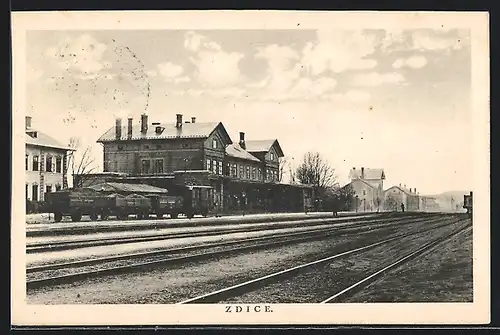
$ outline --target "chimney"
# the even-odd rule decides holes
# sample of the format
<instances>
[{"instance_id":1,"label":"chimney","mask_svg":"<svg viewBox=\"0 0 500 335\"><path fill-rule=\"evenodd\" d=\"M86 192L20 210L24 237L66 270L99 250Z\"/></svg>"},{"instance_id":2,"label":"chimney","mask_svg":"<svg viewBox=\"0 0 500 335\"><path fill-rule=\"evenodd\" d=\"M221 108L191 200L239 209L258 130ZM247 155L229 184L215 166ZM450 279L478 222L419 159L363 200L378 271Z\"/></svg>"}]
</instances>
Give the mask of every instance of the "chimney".
<instances>
[{"instance_id":1,"label":"chimney","mask_svg":"<svg viewBox=\"0 0 500 335\"><path fill-rule=\"evenodd\" d=\"M32 117L30 116L25 116L25 129L27 130L31 128L31 123Z\"/></svg>"},{"instance_id":2,"label":"chimney","mask_svg":"<svg viewBox=\"0 0 500 335\"><path fill-rule=\"evenodd\" d=\"M122 133L122 120L121 118L117 118L116 120L116 124L115 131L116 139L121 139Z\"/></svg>"},{"instance_id":3,"label":"chimney","mask_svg":"<svg viewBox=\"0 0 500 335\"><path fill-rule=\"evenodd\" d=\"M176 114L177 119L176 120L176 128L181 128L182 126L182 114Z\"/></svg>"},{"instance_id":4,"label":"chimney","mask_svg":"<svg viewBox=\"0 0 500 335\"><path fill-rule=\"evenodd\" d=\"M141 117L141 133L146 133L148 129L148 118L147 114L142 114Z\"/></svg>"},{"instance_id":5,"label":"chimney","mask_svg":"<svg viewBox=\"0 0 500 335\"><path fill-rule=\"evenodd\" d=\"M127 136L129 139L132 138L132 130L133 122L133 118L129 117L128 120L127 132Z\"/></svg>"},{"instance_id":6,"label":"chimney","mask_svg":"<svg viewBox=\"0 0 500 335\"><path fill-rule=\"evenodd\" d=\"M196 117L191 117L191 123L195 123L196 119Z\"/></svg>"},{"instance_id":7,"label":"chimney","mask_svg":"<svg viewBox=\"0 0 500 335\"><path fill-rule=\"evenodd\" d=\"M401 187L401 183L399 183L399 187Z\"/></svg>"},{"instance_id":8,"label":"chimney","mask_svg":"<svg viewBox=\"0 0 500 335\"><path fill-rule=\"evenodd\" d=\"M364 167L361 167L361 179L364 179L365 175L364 174Z\"/></svg>"},{"instance_id":9,"label":"chimney","mask_svg":"<svg viewBox=\"0 0 500 335\"><path fill-rule=\"evenodd\" d=\"M241 132L239 133L240 137L239 144L241 148L246 149L245 138L245 133L243 132Z\"/></svg>"},{"instance_id":10,"label":"chimney","mask_svg":"<svg viewBox=\"0 0 500 335\"><path fill-rule=\"evenodd\" d=\"M404 188L406 189L406 184L404 184Z\"/></svg>"}]
</instances>

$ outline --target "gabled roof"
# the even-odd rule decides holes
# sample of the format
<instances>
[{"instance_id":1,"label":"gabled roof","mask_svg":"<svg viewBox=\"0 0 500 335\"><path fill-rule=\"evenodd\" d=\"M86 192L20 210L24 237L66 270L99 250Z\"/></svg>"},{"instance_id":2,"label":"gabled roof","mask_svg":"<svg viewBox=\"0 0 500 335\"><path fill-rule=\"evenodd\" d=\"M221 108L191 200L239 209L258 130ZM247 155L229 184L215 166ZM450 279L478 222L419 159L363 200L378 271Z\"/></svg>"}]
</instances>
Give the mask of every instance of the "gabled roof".
<instances>
[{"instance_id":1,"label":"gabled roof","mask_svg":"<svg viewBox=\"0 0 500 335\"><path fill-rule=\"evenodd\" d=\"M256 162L260 162L260 160L245 150L238 144L231 144L226 147L226 155L236 158L253 161Z\"/></svg>"},{"instance_id":2,"label":"gabled roof","mask_svg":"<svg viewBox=\"0 0 500 335\"><path fill-rule=\"evenodd\" d=\"M75 149L71 148L60 143L56 140L44 133L33 129L29 129L31 130L26 130L25 137L25 143L31 145L45 147L60 149L67 150L75 151ZM34 133L37 133L35 138Z\"/></svg>"},{"instance_id":3,"label":"gabled roof","mask_svg":"<svg viewBox=\"0 0 500 335\"><path fill-rule=\"evenodd\" d=\"M98 184L87 187L85 189L91 189L96 191L109 192L121 192L144 193L168 193L167 189L160 188L145 184L131 184L125 183L108 182L104 183Z\"/></svg>"},{"instance_id":4,"label":"gabled roof","mask_svg":"<svg viewBox=\"0 0 500 335\"><path fill-rule=\"evenodd\" d=\"M388 192L390 190L395 188L408 195L412 195L413 196L417 194L411 192L410 190L403 187L397 186L393 186L389 188L384 191L384 192Z\"/></svg>"},{"instance_id":5,"label":"gabled roof","mask_svg":"<svg viewBox=\"0 0 500 335\"><path fill-rule=\"evenodd\" d=\"M363 183L372 188L376 188L374 186L364 180L360 179L357 179L353 180L347 184L343 186L343 188L347 187L347 186L352 184L353 183L358 181Z\"/></svg>"},{"instance_id":6,"label":"gabled roof","mask_svg":"<svg viewBox=\"0 0 500 335\"><path fill-rule=\"evenodd\" d=\"M383 169L377 168L364 168L364 179L385 179L385 173ZM351 169L349 175L350 179L360 179L361 177L361 169Z\"/></svg>"},{"instance_id":7,"label":"gabled roof","mask_svg":"<svg viewBox=\"0 0 500 335\"><path fill-rule=\"evenodd\" d=\"M221 122L197 122L195 123L183 123L181 128L176 128L174 124L171 123L149 124L146 133L142 133L140 124L133 125L132 130L132 137L128 139L127 126L122 126L121 137L119 140L124 140L159 139L193 138L208 138L216 129L220 130L227 143L232 143L232 142L226 130ZM110 142L117 141L116 134L116 128L114 125L104 133L96 142ZM160 133L156 133L156 127L162 127L163 129Z\"/></svg>"},{"instance_id":8,"label":"gabled roof","mask_svg":"<svg viewBox=\"0 0 500 335\"><path fill-rule=\"evenodd\" d=\"M279 143L277 139L270 139L268 140L259 140L245 141L246 150L249 152L268 152L273 145L274 145L278 153L279 158L284 156L284 154Z\"/></svg>"}]
</instances>

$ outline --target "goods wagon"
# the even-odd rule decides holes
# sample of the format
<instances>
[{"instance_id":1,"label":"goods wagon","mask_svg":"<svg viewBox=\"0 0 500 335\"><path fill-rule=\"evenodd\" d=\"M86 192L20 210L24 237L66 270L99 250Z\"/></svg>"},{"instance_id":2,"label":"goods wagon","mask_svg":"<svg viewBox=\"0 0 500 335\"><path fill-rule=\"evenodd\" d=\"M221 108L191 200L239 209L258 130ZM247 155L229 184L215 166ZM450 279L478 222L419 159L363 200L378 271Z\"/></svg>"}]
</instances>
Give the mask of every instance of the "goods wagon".
<instances>
[{"instance_id":1,"label":"goods wagon","mask_svg":"<svg viewBox=\"0 0 500 335\"><path fill-rule=\"evenodd\" d=\"M467 213L472 215L473 199L473 194L471 191L469 195L464 195L464 201L463 208L467 210Z\"/></svg>"},{"instance_id":2,"label":"goods wagon","mask_svg":"<svg viewBox=\"0 0 500 335\"><path fill-rule=\"evenodd\" d=\"M68 189L45 194L49 211L54 213L55 222L60 222L63 216L70 216L73 222L80 221L83 215L88 215L93 222L100 217L103 221L112 215L121 220L127 219L131 215L135 215L139 219L146 219L152 214L162 219L166 213L172 218L177 218L179 214L183 214L190 218L196 215L207 216L210 209L209 203L211 188L201 186L179 187L175 189L175 194L167 195L165 189L155 188L148 185L135 184L105 183L86 188L74 189Z\"/></svg>"},{"instance_id":3,"label":"goods wagon","mask_svg":"<svg viewBox=\"0 0 500 335\"><path fill-rule=\"evenodd\" d=\"M115 197L99 193L93 190L85 189L81 189L75 190L70 189L66 190L48 193L46 195L46 199L48 206L50 212L54 213L55 222L61 221L63 216L69 215L73 221L80 221L83 214L84 215L89 215L92 220L97 220L99 214L106 216L107 214L108 216L107 209L116 207L116 201Z\"/></svg>"}]
</instances>

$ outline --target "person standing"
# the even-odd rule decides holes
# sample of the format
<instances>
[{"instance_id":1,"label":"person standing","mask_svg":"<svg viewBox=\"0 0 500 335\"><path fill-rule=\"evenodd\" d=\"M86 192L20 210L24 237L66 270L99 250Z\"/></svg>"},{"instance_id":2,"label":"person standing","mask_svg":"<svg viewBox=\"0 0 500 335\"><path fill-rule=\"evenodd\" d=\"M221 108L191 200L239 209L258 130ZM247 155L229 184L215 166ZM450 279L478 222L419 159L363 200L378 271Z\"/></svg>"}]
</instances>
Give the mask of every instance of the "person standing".
<instances>
[{"instance_id":1,"label":"person standing","mask_svg":"<svg viewBox=\"0 0 500 335\"><path fill-rule=\"evenodd\" d=\"M401 211L404 212L405 212L405 208L404 203L401 203Z\"/></svg>"}]
</instances>

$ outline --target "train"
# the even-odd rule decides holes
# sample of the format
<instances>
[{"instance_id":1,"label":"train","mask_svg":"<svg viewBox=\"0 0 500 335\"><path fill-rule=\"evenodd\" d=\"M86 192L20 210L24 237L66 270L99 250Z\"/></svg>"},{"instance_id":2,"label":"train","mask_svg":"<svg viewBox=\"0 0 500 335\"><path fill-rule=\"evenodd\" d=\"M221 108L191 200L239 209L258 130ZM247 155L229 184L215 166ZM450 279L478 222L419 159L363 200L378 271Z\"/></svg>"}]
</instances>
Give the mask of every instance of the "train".
<instances>
[{"instance_id":1,"label":"train","mask_svg":"<svg viewBox=\"0 0 500 335\"><path fill-rule=\"evenodd\" d=\"M83 215L88 215L91 221L105 220L112 216L120 220L127 219L130 215L134 215L139 219L149 218L153 213L158 219L168 215L172 218L177 218L181 213L190 219L196 215L207 216L210 210L208 193L206 187L198 187L194 186L177 188L175 194L169 194L167 190L153 187L149 185L110 183L105 183L89 187L62 190L45 194L49 212L53 213L55 222L60 222L64 216L70 216L73 222L79 222Z\"/></svg>"},{"instance_id":2,"label":"train","mask_svg":"<svg viewBox=\"0 0 500 335\"><path fill-rule=\"evenodd\" d=\"M472 215L473 207L473 192L469 192L471 193L468 195L464 195L464 201L463 208L466 209L467 213L468 214Z\"/></svg>"}]
</instances>

